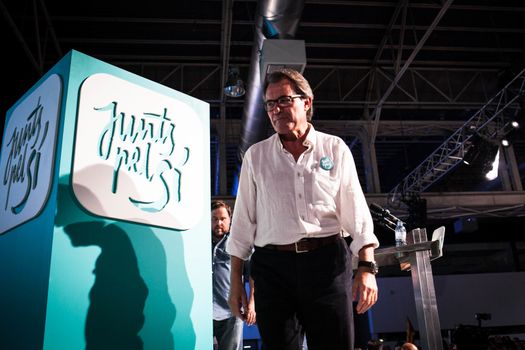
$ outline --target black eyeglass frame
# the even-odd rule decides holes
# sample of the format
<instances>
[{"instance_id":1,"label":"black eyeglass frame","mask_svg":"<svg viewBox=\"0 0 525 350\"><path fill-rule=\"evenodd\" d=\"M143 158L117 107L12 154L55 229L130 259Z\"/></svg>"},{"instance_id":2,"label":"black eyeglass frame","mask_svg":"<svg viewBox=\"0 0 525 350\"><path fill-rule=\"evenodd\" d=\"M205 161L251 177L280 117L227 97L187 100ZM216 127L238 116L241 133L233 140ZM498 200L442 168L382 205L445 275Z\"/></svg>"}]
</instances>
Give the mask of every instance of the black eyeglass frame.
<instances>
[{"instance_id":1,"label":"black eyeglass frame","mask_svg":"<svg viewBox=\"0 0 525 350\"><path fill-rule=\"evenodd\" d=\"M264 101L264 108L267 112L274 110L276 106L283 107L288 107L292 105L293 101L293 99L298 98L304 98L304 95L298 94L294 95L284 95L280 96L276 99L268 100ZM274 104L272 106L268 105L270 104Z\"/></svg>"}]
</instances>

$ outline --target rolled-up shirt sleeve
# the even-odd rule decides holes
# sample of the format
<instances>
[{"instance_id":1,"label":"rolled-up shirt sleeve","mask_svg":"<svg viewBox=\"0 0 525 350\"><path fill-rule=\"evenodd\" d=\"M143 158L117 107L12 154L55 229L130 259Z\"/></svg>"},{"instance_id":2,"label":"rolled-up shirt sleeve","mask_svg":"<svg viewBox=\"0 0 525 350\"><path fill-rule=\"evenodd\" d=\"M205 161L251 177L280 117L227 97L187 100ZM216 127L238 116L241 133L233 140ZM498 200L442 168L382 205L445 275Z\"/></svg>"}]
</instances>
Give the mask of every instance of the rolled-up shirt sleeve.
<instances>
[{"instance_id":1,"label":"rolled-up shirt sleeve","mask_svg":"<svg viewBox=\"0 0 525 350\"><path fill-rule=\"evenodd\" d=\"M338 214L343 231L347 233L353 238L350 247L353 255L357 256L360 249L365 246L372 245L376 248L379 246L379 242L374 232L374 227L372 218L361 186L359 180L355 164L353 157L349 149L344 147L341 159L343 165L339 195L339 199Z\"/></svg>"},{"instance_id":2,"label":"rolled-up shirt sleeve","mask_svg":"<svg viewBox=\"0 0 525 350\"><path fill-rule=\"evenodd\" d=\"M244 157L241 169L239 181L238 194L236 199L230 232L230 238L227 243L226 249L229 254L245 260L249 258L253 249L256 230L256 211L257 189L253 176L251 164L251 153L249 148Z\"/></svg>"}]
</instances>

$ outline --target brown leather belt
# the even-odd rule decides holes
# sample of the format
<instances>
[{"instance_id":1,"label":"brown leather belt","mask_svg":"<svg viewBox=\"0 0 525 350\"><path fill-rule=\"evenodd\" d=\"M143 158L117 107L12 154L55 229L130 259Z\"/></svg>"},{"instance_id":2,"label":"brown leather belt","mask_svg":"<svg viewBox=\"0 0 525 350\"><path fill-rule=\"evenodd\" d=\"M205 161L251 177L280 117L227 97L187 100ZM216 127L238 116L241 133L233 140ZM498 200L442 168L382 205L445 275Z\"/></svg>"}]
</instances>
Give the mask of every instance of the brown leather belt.
<instances>
[{"instance_id":1,"label":"brown leather belt","mask_svg":"<svg viewBox=\"0 0 525 350\"><path fill-rule=\"evenodd\" d=\"M335 243L338 239L342 238L340 234L330 236L315 238L304 238L294 243L282 245L272 245L274 244L265 245L264 248L272 250L292 252L299 253L303 253L315 250L323 246Z\"/></svg>"}]
</instances>

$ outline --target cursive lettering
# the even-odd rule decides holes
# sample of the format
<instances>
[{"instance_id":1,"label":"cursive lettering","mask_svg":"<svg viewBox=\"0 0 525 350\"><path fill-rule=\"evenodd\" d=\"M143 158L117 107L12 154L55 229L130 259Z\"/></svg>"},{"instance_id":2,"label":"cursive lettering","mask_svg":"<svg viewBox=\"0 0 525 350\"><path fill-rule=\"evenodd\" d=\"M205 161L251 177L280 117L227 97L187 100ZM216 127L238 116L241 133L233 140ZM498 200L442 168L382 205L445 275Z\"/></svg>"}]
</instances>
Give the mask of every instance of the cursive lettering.
<instances>
[{"instance_id":1,"label":"cursive lettering","mask_svg":"<svg viewBox=\"0 0 525 350\"><path fill-rule=\"evenodd\" d=\"M35 189L38 182L38 173L42 147L46 138L49 126L49 120L42 126L42 114L44 109L39 98L35 107L26 118L25 124L14 129L12 134L8 138L7 146L8 152L8 157L3 176L3 185L8 187L4 209L8 211L8 207L15 214L21 213L29 198L31 191ZM23 193L22 197L14 204L10 204L11 187L16 184L21 184L19 193Z\"/></svg>"},{"instance_id":2,"label":"cursive lettering","mask_svg":"<svg viewBox=\"0 0 525 350\"><path fill-rule=\"evenodd\" d=\"M176 125L168 115L168 108L163 108L161 113L145 112L139 115L128 113L119 109L118 103L114 101L104 106L94 109L99 112L107 114L108 120L101 133L98 143L98 155L104 160L110 160L114 161L111 189L112 193L117 193L119 176L123 171L135 174L145 179L149 182L163 189L154 200L148 200L141 198L129 198L130 202L142 210L149 212L157 212L162 210L170 200L181 201L180 189L184 166L187 162L190 155L189 148L176 143L174 133ZM176 179L173 184L167 183L170 178Z\"/></svg>"}]
</instances>

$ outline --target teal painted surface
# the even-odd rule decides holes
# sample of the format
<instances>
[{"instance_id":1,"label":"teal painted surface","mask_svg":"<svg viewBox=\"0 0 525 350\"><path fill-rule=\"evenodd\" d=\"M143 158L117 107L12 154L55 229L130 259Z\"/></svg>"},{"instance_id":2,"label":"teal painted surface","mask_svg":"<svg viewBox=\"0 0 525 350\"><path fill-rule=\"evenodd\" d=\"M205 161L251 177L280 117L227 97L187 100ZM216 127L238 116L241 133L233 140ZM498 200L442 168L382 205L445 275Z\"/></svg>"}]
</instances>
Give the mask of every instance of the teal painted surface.
<instances>
[{"instance_id":1,"label":"teal painted surface","mask_svg":"<svg viewBox=\"0 0 525 350\"><path fill-rule=\"evenodd\" d=\"M56 193L57 175L60 159L56 158L54 164L54 175L48 199L39 215L25 223L6 232L0 236L0 349L20 350L31 349L42 349L43 345L45 317L49 277L49 270L52 245L54 216L56 211ZM65 56L12 106L6 113L6 125L14 109L45 80L52 74L59 74L65 87L63 72L69 67L69 56ZM61 135L62 119L62 112L58 127L58 135ZM57 140L57 149L60 149L60 136ZM8 138L4 136L1 142L7 142ZM7 156L1 153L0 157Z\"/></svg>"},{"instance_id":2,"label":"teal painted surface","mask_svg":"<svg viewBox=\"0 0 525 350\"><path fill-rule=\"evenodd\" d=\"M189 232L179 232L132 224L99 219L88 214L75 205L75 201L67 184L60 184L58 213L56 223L51 277L57 280L50 283L50 288L45 349L55 349L65 344L70 348L85 348L85 341L97 348L110 344L112 348L136 349L141 347L135 344L143 342L143 349L198 349L211 348L209 322L211 316L207 293L209 289L207 271L201 276L194 276L194 285L188 275L209 264L208 257L200 258L198 252L204 253L196 235L192 242L185 236ZM185 249L196 244L200 247L198 251ZM187 254L189 250L198 254Z\"/></svg>"},{"instance_id":3,"label":"teal painted surface","mask_svg":"<svg viewBox=\"0 0 525 350\"><path fill-rule=\"evenodd\" d=\"M0 349L41 349L43 339L50 256L52 236L50 231L46 232L41 227L52 227L54 210L51 206L47 206L37 219L29 221L22 226L16 228L0 237Z\"/></svg>"},{"instance_id":4,"label":"teal painted surface","mask_svg":"<svg viewBox=\"0 0 525 350\"><path fill-rule=\"evenodd\" d=\"M180 231L99 217L89 213L79 204L72 191L71 176L78 96L82 82L93 73L107 73L168 96L186 100L201 116L205 141L209 142L209 108L207 104L178 92L72 50L49 73L60 73L64 83L63 111L53 186L48 203L38 217L0 237L0 292L2 315L0 319L0 348L13 349L156 349L212 349L211 243L209 239L210 223L208 210L196 225L185 231ZM209 145L205 144L205 177L201 201L210 203L209 174Z\"/></svg>"}]
</instances>

